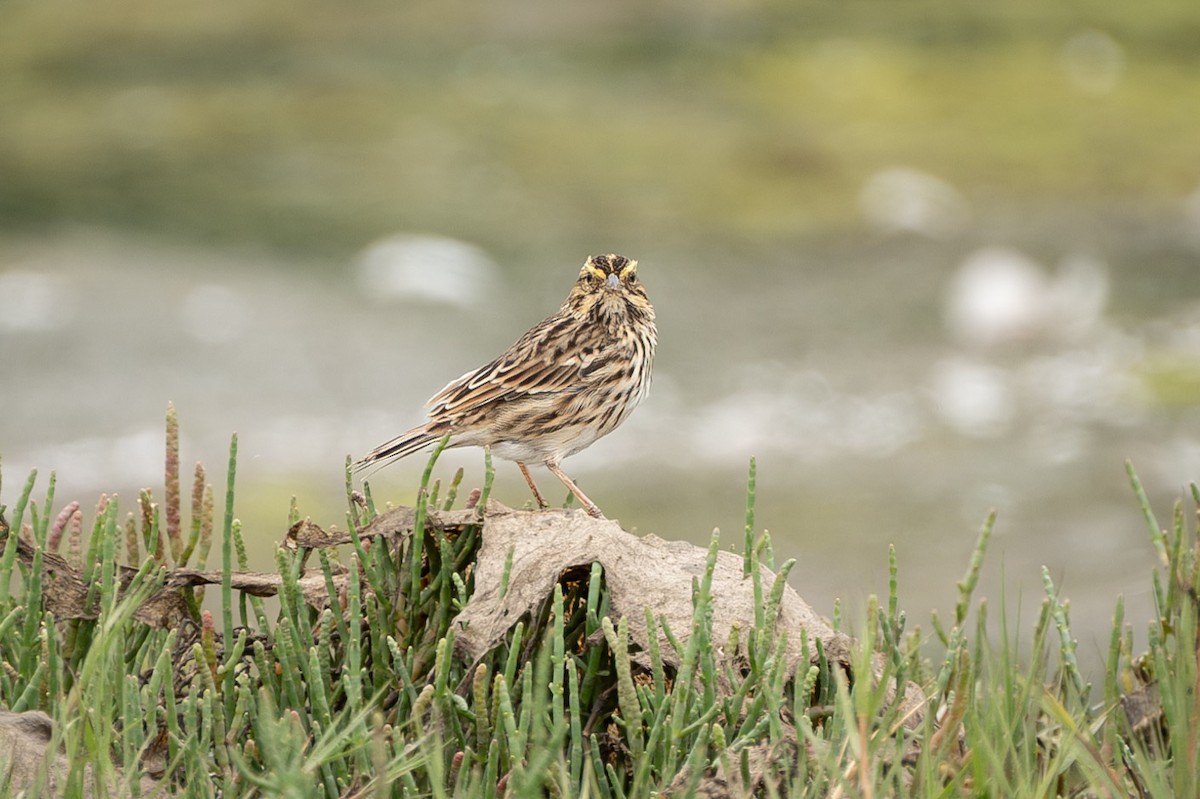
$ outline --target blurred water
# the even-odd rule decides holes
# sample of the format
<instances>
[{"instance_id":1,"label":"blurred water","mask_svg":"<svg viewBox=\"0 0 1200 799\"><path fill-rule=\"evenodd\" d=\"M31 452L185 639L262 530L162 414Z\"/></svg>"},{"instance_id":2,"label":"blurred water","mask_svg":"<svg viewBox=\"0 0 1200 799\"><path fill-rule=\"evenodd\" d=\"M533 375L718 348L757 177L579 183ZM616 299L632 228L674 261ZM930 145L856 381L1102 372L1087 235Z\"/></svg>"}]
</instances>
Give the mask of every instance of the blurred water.
<instances>
[{"instance_id":1,"label":"blurred water","mask_svg":"<svg viewBox=\"0 0 1200 799\"><path fill-rule=\"evenodd\" d=\"M981 592L1032 614L1040 600L1040 568L1045 565L1070 599L1084 657L1105 647L1115 597L1126 593L1134 623L1150 618L1151 547L1124 475L1124 460L1133 458L1164 520L1184 482L1200 477L1200 415L1192 381L1200 359L1200 295L1152 278L1157 267L1138 242L1153 240L1164 270L1196 255L1184 228L1135 218L1116 236L1104 224L1072 232L1089 247L1047 246L1040 224L990 218L957 235L917 214L872 235L809 240L786 250L709 253L633 252L658 313L662 343L652 396L621 430L566 463L595 500L628 528L702 543L717 525L731 547L741 539L747 462L758 458L758 527L772 530L777 559L798 558L792 581L806 598L828 614L836 596L861 609L868 593L885 593L889 544L898 550L902 603L919 624L929 608L950 609L978 527L991 507L1000 514ZM288 494L297 493L302 512L325 524L342 521L342 464L421 419L423 401L450 379L492 357L562 300L586 251L571 251L523 269L468 242L403 234L363 247L361 258L311 268L253 253L195 252L80 229L51 237L0 240L0 453L8 505L28 469L57 470L59 504L117 490L128 509L139 487L161 485L162 412L173 400L182 419L184 461L203 460L220 486L228 434L239 432L239 511L261 564L283 530ZM416 457L372 477L377 498L408 503L424 462ZM470 486L483 480L478 450L448 452L437 473L446 479L462 464ZM495 496L518 507L528 499L516 468L500 462ZM944 194L937 184L917 179L910 189ZM962 225L963 209L949 202L939 204Z\"/></svg>"}]
</instances>

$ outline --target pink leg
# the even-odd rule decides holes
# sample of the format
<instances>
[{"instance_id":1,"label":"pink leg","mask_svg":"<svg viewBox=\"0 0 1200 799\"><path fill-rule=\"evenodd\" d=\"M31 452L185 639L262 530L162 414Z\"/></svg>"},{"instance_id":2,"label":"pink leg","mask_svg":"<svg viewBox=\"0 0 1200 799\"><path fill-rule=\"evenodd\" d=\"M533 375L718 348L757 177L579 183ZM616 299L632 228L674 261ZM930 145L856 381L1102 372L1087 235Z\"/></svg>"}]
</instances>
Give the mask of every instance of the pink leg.
<instances>
[{"instance_id":1,"label":"pink leg","mask_svg":"<svg viewBox=\"0 0 1200 799\"><path fill-rule=\"evenodd\" d=\"M517 461L517 465L530 488L537 504L540 509L544 509L548 507L548 503L544 499L538 489L529 471L524 463Z\"/></svg>"},{"instance_id":2,"label":"pink leg","mask_svg":"<svg viewBox=\"0 0 1200 799\"><path fill-rule=\"evenodd\" d=\"M598 518L604 518L602 512L564 472L554 463L546 462L546 466L571 492L580 502L589 515Z\"/></svg>"}]
</instances>

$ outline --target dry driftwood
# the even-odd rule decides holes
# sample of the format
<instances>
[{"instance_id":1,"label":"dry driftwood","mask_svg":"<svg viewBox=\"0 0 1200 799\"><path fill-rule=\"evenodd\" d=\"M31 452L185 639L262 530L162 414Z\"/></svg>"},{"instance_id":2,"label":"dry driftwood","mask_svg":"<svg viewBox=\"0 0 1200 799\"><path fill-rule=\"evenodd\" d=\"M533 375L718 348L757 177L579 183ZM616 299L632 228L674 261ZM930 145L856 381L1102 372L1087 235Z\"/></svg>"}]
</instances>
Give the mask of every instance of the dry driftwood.
<instances>
[{"instance_id":1,"label":"dry driftwood","mask_svg":"<svg viewBox=\"0 0 1200 799\"><path fill-rule=\"evenodd\" d=\"M69 771L68 759L61 753L51 754L48 749L53 736L53 723L48 715L40 711L17 713L0 710L0 785L5 789L4 795L20 796L40 785L44 792L37 794L54 797L60 796ZM134 795L125 785L117 768L117 774L103 795L114 797L128 797ZM82 799L89 799L96 793L91 764L85 766L82 790ZM144 776L138 784L138 795L145 797L154 795L159 782ZM39 772L44 772L40 778L45 781L39 783Z\"/></svg>"},{"instance_id":2,"label":"dry driftwood","mask_svg":"<svg viewBox=\"0 0 1200 799\"><path fill-rule=\"evenodd\" d=\"M87 602L88 587L80 571L55 552L42 552L43 591L45 606L58 620L95 619L99 613L96 604ZM175 628L188 616L188 608L180 589L188 587L222 584L222 571L185 569L168 570L163 589L140 605L133 615L135 619L154 628ZM307 519L294 524L287 532L281 545L291 549L313 549L339 546L351 542L351 535L335 530L326 531ZM379 536L387 542L411 534L416 512L411 508L397 508L378 517L362 531L361 536L365 541ZM237 571L231 574L232 589L263 598L277 595L283 580L278 573ZM311 569L302 574L298 581L305 601L320 610L330 604L323 571ZM479 522L480 516L475 510L453 512L431 512L427 519L427 529L449 529ZM16 540L18 560L31 567L36 556L34 545L19 535ZM117 566L116 578L121 594L127 589L138 570L127 566ZM333 585L336 593L343 591L348 581L344 567L334 563ZM9 532L6 526L0 528L0 547Z\"/></svg>"},{"instance_id":3,"label":"dry driftwood","mask_svg":"<svg viewBox=\"0 0 1200 799\"><path fill-rule=\"evenodd\" d=\"M482 515L477 509L447 512L430 511L426 519L427 530L446 531L482 523L482 542L475 564L475 592L455 621L457 650L465 659L476 661L500 643L518 621L539 609L565 573L597 563L603 568L614 620L626 619L636 658L645 666L650 644L644 609L650 608L656 620L664 618L685 648L692 625L692 580L704 577L707 550L686 543L628 534L614 521L595 519L578 510L516 511L491 501ZM789 586L785 585L777 616L772 622L777 637L786 633L785 651L790 671L816 655L804 652L801 639L821 642L826 658L849 672L851 639L835 630ZM721 550L716 561L711 591L712 641L724 644L736 628L743 643L754 626L756 611L752 579L743 576L743 557ZM180 588L221 583L221 572L180 569L168 572L163 589L142 605L134 616L150 626L175 627L188 612ZM95 618L96 610L85 605L87 590L79 572L54 553L43 553L46 606L57 618ZM352 536L303 520L288 530L282 545L293 550L340 546L351 542ZM416 514L412 508L401 507L381 515L359 533L363 541L393 542L411 534ZM279 574L236 571L230 578L234 589L259 596L274 596L282 585ZM312 568L299 577L305 601L319 609L331 604L323 572ZM920 721L925 696L911 683L899 701L913 726ZM681 657L656 623L653 630L665 663L677 667ZM32 564L34 546L18 538L18 557ZM761 585L768 591L776 576L765 566L760 568ZM342 571L333 575L334 591L343 592L348 576ZM121 566L117 579L126 587L136 570ZM502 575L512 552L507 592L501 597ZM745 652L718 652L735 666ZM874 677L881 673L881 664L876 662Z\"/></svg>"},{"instance_id":4,"label":"dry driftwood","mask_svg":"<svg viewBox=\"0 0 1200 799\"><path fill-rule=\"evenodd\" d=\"M645 609L650 608L655 619L664 619L685 648L693 625L692 582L704 576L708 550L683 542L666 541L650 534L641 538L626 532L616 522L593 518L579 510L489 512L486 519L476 565L475 592L455 621L457 648L467 658L476 661L497 645L519 620L543 604L564 572L598 562L603 567L613 620L626 619L632 643L641 651L633 656L648 667L649 637ZM785 586L777 617L772 621L776 637L786 633L785 651L790 672L816 654L812 643L820 640L827 659L849 671L851 638L836 631L789 586ZM752 578L743 576L743 557L727 551L718 552L711 589L712 642L722 645L735 628L739 630L742 643L755 625L756 607ZM912 726L920 722L925 695L912 683L900 700ZM682 654L675 651L659 624L654 628L664 663L677 668ZM764 593L769 591L776 574L761 565L760 578ZM501 578L511 550L511 566L507 590L501 597ZM718 652L727 662L738 663L745 652ZM811 652L802 649L802 635L809 641ZM882 673L882 661L875 663L875 677Z\"/></svg>"},{"instance_id":5,"label":"dry driftwood","mask_svg":"<svg viewBox=\"0 0 1200 799\"><path fill-rule=\"evenodd\" d=\"M467 661L478 661L505 639L517 622L539 612L563 576L598 563L602 566L614 622L625 618L635 660L647 668L652 634L665 664L678 668L681 658L658 624L646 626L647 607L657 623L665 619L683 647L688 645L693 615L693 582L704 577L708 551L690 544L628 534L614 521L595 519L578 510L517 511L490 501L483 513L476 509L450 512L429 511L425 528L437 534L482 524L481 544L473 564L475 592L454 621L457 651ZM717 656L735 668L745 662L745 641L754 628L757 610L752 579L743 575L743 557L722 550L717 554L711 588L711 640L719 647L737 634L738 651L717 650ZM808 665L820 640L826 659L850 673L852 640L838 632L790 587L784 584L776 617L771 620L775 641L783 640L789 672ZM42 553L46 608L59 618L95 618L96 608L86 606L87 587L78 571L56 553ZM167 572L163 589L141 606L134 617L151 626L175 627L188 616L182 588L222 582L222 572L179 569ZM717 797L740 795L766 785L777 762L793 763L799 754L793 739L780 749L768 747L750 751L751 785L741 785L742 776L718 769L703 776L701 794ZM365 546L392 545L411 534L417 516L412 508L397 508L378 517L358 534ZM353 541L350 535L303 520L289 528L281 545L294 551L342 546ZM277 594L283 581L277 573L235 572L230 578L234 589L262 597ZM320 609L332 604L323 572L310 568L298 579L306 602ZM911 682L899 698L889 685L889 701L898 702L910 728L920 724L927 699ZM35 548L18 537L18 558L31 566ZM764 566L758 572L763 592L769 592L776 575ZM335 594L345 591L348 577L343 567L332 576ZM117 577L122 589L127 587L136 570L120 566ZM882 659L875 659L871 679L880 679ZM501 595L502 574L509 565L507 590ZM27 746L22 738L12 747Z\"/></svg>"},{"instance_id":6,"label":"dry driftwood","mask_svg":"<svg viewBox=\"0 0 1200 799\"><path fill-rule=\"evenodd\" d=\"M94 599L90 604L87 600L88 589L81 572L56 553L42 552L43 597L46 609L60 620L97 618L99 610ZM190 612L179 588L222 583L222 572L178 569L168 572L163 589L142 603L133 613L135 620L156 628L175 628L187 617ZM231 576L232 588L256 596L272 596L278 593L282 580L278 574L253 572L234 572ZM300 578L299 583L306 600L315 607L324 607L328 599L323 573L308 572ZM22 538L17 541L19 560L31 567L34 558L34 546ZM138 570L118 565L116 577L122 595ZM343 573L334 576L335 587L340 587L347 580Z\"/></svg>"}]
</instances>

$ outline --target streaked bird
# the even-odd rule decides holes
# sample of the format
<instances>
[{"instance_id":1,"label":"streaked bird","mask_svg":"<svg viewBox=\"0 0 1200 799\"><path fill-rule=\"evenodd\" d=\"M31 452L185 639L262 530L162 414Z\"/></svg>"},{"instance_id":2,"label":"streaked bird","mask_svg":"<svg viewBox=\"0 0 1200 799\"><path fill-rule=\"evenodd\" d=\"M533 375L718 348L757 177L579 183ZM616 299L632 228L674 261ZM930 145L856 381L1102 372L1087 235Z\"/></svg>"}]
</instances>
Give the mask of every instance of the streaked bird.
<instances>
[{"instance_id":1,"label":"streaked bird","mask_svg":"<svg viewBox=\"0 0 1200 799\"><path fill-rule=\"evenodd\" d=\"M451 382L427 402L428 421L375 448L355 465L359 468L392 462L418 451L450 434L448 446L486 446L496 456L516 462L540 508L548 507L528 469L530 462L543 464L569 489L591 516L602 517L601 511L560 467L561 460L580 451L619 426L648 393L657 339L654 310L638 277L638 261L614 254L589 256L561 309L529 330L499 357Z\"/></svg>"}]
</instances>

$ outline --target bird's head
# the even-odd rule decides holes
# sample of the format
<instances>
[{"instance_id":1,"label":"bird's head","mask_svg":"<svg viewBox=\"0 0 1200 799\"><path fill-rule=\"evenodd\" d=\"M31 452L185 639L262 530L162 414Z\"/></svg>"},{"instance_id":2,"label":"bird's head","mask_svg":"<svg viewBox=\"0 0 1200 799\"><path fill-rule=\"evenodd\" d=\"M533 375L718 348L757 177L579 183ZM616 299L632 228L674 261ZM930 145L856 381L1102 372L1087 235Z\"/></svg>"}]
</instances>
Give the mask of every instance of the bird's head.
<instances>
[{"instance_id":1,"label":"bird's head","mask_svg":"<svg viewBox=\"0 0 1200 799\"><path fill-rule=\"evenodd\" d=\"M598 313L607 318L635 315L653 317L653 309L637 274L638 262L620 255L609 254L589 256L581 268L577 282L566 303L577 312L588 315Z\"/></svg>"}]
</instances>

